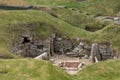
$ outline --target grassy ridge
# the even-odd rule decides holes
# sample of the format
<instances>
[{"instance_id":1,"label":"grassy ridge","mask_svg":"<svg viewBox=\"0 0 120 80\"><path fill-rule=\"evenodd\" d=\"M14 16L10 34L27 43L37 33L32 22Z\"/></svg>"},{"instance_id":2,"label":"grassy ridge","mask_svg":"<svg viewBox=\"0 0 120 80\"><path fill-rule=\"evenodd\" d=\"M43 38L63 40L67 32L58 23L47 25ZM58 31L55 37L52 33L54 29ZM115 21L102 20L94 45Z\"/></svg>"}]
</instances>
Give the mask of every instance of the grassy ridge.
<instances>
[{"instance_id":1,"label":"grassy ridge","mask_svg":"<svg viewBox=\"0 0 120 80\"><path fill-rule=\"evenodd\" d=\"M47 6L54 7L58 5L69 4L73 2L77 2L74 0L34 0L36 1L30 0L23 0L26 1L33 4L33 5L42 6Z\"/></svg>"},{"instance_id":2,"label":"grassy ridge","mask_svg":"<svg viewBox=\"0 0 120 80\"><path fill-rule=\"evenodd\" d=\"M97 63L87 67L87 68L80 72L79 72L77 76L79 77L78 80L99 80L97 79L102 80L119 80L120 78L119 74L120 76L119 64L120 66L120 61L118 60L108 60L108 61Z\"/></svg>"},{"instance_id":3,"label":"grassy ridge","mask_svg":"<svg viewBox=\"0 0 120 80\"><path fill-rule=\"evenodd\" d=\"M69 8L75 8L81 11L81 12L85 12L90 14L99 15L104 15L115 16L116 14L117 13L118 13L120 9L119 5L120 1L118 0L113 0L115 1L111 0L88 0L84 2L81 2L81 3L75 0L48 0L50 1L46 0L34 0L36 1L30 0L24 0L32 4L39 6L47 6L52 7L61 6L65 6Z\"/></svg>"},{"instance_id":4,"label":"grassy ridge","mask_svg":"<svg viewBox=\"0 0 120 80\"><path fill-rule=\"evenodd\" d=\"M29 4L25 1L21 0L16 0L18 1L14 0L8 0L10 1L6 0L0 0L0 5L7 5L20 6L27 6Z\"/></svg>"},{"instance_id":5,"label":"grassy ridge","mask_svg":"<svg viewBox=\"0 0 120 80\"><path fill-rule=\"evenodd\" d=\"M99 30L101 28L106 27L103 25L107 25L107 23L106 23L95 19L93 15L86 15L85 13L81 13L80 11L76 9L76 10L65 9L55 8L54 10L60 19L63 20L72 25L83 29L87 26L87 27L95 29L93 28L95 28Z\"/></svg>"},{"instance_id":6,"label":"grassy ridge","mask_svg":"<svg viewBox=\"0 0 120 80\"><path fill-rule=\"evenodd\" d=\"M81 39L85 39L93 42L96 41L94 42L98 41L96 42L108 41L112 43L117 50L120 50L120 46L118 45L119 43L119 26L112 25L112 24L108 26L106 26L106 28L99 31L93 33L91 32L85 31L84 29L74 26L73 26L70 24L60 19L55 18L44 12L40 11L39 12L37 11L33 11L29 10L31 11L2 11L0 12L1 18L0 20L1 24L0 26L1 30L0 29L1 36L0 40L1 46L0 44L1 49L4 49L0 51L2 52L4 50L9 50L9 48L14 40L15 40L18 33L15 31L13 31L17 29L22 30L24 30L24 27L19 25L22 24L29 24L33 23L34 32L38 35L42 36L46 36L47 38L51 32L51 28L49 27L54 27L55 29L59 31L63 34L65 34L71 38L75 38L80 37ZM108 28L112 28L111 29L111 30L114 30L109 32ZM41 23L44 23L44 25L41 25ZM113 37L114 35L114 39Z\"/></svg>"},{"instance_id":7,"label":"grassy ridge","mask_svg":"<svg viewBox=\"0 0 120 80\"><path fill-rule=\"evenodd\" d=\"M119 2L120 4L120 1L118 0L113 0L115 1L111 0L89 0L87 5L87 2L86 4L86 8L85 6L84 12L86 12L97 15L110 15L108 16L116 15L116 13L118 13L120 9L119 4L120 6Z\"/></svg>"},{"instance_id":8,"label":"grassy ridge","mask_svg":"<svg viewBox=\"0 0 120 80\"><path fill-rule=\"evenodd\" d=\"M3 80L57 80L55 79L60 80L73 80L72 77L73 76L70 76L63 71L57 67L56 67L49 63L45 61L41 61L30 59L23 59L19 60L0 60L0 79Z\"/></svg>"},{"instance_id":9,"label":"grassy ridge","mask_svg":"<svg viewBox=\"0 0 120 80\"><path fill-rule=\"evenodd\" d=\"M31 59L14 59L12 60L0 60L0 79L3 80L14 80L12 79L17 80L98 80L96 79L103 80L119 80L120 78L120 69L119 71L120 60L108 60L103 62L95 63L91 65L90 65L84 69L76 75L72 76L69 75L65 72L59 68L54 66L50 63L46 61L35 60Z\"/></svg>"}]
</instances>

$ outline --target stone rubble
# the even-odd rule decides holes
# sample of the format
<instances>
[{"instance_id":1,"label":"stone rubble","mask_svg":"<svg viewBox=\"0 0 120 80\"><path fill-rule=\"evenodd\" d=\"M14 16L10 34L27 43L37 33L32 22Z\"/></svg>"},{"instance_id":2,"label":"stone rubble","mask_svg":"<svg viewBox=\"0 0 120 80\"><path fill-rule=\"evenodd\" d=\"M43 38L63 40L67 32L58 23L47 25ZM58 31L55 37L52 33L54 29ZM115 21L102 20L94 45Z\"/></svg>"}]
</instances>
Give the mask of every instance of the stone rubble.
<instances>
[{"instance_id":1,"label":"stone rubble","mask_svg":"<svg viewBox=\"0 0 120 80\"><path fill-rule=\"evenodd\" d=\"M89 44L85 42L78 42L80 43L76 45L72 45L70 42L70 41L60 38L57 38L55 44L55 48L56 52L54 53L62 54L66 54L68 56L72 57L76 57L83 58L81 57L88 58L92 57L92 60L93 62L98 61L96 62L103 60L109 59L113 59L115 55L115 54L110 46L112 45L106 43L104 44L93 43L92 45Z\"/></svg>"},{"instance_id":2,"label":"stone rubble","mask_svg":"<svg viewBox=\"0 0 120 80\"><path fill-rule=\"evenodd\" d=\"M55 53L60 54L64 54L72 49L72 45L69 40L68 40L61 38L56 38L54 43L55 49Z\"/></svg>"}]
</instances>

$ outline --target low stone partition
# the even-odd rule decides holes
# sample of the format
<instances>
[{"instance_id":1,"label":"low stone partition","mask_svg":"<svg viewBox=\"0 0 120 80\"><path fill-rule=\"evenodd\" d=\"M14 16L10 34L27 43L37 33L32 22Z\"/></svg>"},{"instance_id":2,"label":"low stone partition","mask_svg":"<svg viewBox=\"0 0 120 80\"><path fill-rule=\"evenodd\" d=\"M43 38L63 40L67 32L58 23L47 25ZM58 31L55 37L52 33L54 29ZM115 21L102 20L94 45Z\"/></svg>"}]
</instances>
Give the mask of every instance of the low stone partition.
<instances>
[{"instance_id":1,"label":"low stone partition","mask_svg":"<svg viewBox=\"0 0 120 80\"><path fill-rule=\"evenodd\" d=\"M32 5L24 6L16 6L4 5L0 5L0 9L9 10L25 10L32 9L33 6Z\"/></svg>"}]
</instances>

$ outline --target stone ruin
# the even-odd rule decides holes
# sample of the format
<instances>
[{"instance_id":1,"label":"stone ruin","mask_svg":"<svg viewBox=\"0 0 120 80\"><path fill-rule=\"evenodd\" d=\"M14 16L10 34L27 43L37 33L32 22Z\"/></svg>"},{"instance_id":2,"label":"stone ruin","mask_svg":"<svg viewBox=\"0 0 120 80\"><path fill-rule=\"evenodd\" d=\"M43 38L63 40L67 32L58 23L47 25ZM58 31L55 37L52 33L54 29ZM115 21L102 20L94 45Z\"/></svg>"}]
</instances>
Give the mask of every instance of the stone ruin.
<instances>
[{"instance_id":1,"label":"stone ruin","mask_svg":"<svg viewBox=\"0 0 120 80\"><path fill-rule=\"evenodd\" d=\"M60 37L57 36L54 41L54 49L55 47L54 51L55 53L60 54L64 54L71 57L84 57L86 54L87 56L85 57L89 56L90 56L91 46L90 44L83 42L78 42L77 40L73 40L72 42L72 40Z\"/></svg>"},{"instance_id":2,"label":"stone ruin","mask_svg":"<svg viewBox=\"0 0 120 80\"><path fill-rule=\"evenodd\" d=\"M83 57L89 59L90 57L92 61L95 62L104 60L109 59L113 59L115 57L115 53L112 49L110 44L107 43L103 44L93 43L92 45L89 43L82 41L76 41L78 40L71 41L70 39L59 36L60 35L53 34L52 37L45 40L40 40L39 38L35 38L34 36L29 35L25 35L21 36L21 40L17 43L15 45L12 51L14 53L17 55L20 55L24 57L32 57L38 59L36 58L40 58L41 59L43 52L46 55L47 52L47 58L45 59L49 60L50 56L55 55L53 54L57 54L59 55L64 54L70 57L79 57L80 59L83 58Z\"/></svg>"},{"instance_id":3,"label":"stone ruin","mask_svg":"<svg viewBox=\"0 0 120 80\"><path fill-rule=\"evenodd\" d=\"M69 56L79 56L80 58L86 55L88 55L85 57L90 56L90 52L91 48L90 45L82 42L81 41L78 45L74 46L74 48L70 51L72 52L69 52L65 53Z\"/></svg>"},{"instance_id":4,"label":"stone ruin","mask_svg":"<svg viewBox=\"0 0 120 80\"><path fill-rule=\"evenodd\" d=\"M64 39L60 37L59 38L55 38L54 43L54 51L55 53L60 55L61 54L65 54L70 51L73 47L73 46L68 39Z\"/></svg>"},{"instance_id":5,"label":"stone ruin","mask_svg":"<svg viewBox=\"0 0 120 80\"><path fill-rule=\"evenodd\" d=\"M93 62L95 62L108 59L113 59L117 56L114 54L116 54L114 50L112 50L111 45L109 43L99 44L96 43L92 44L91 54L91 58Z\"/></svg>"},{"instance_id":6,"label":"stone ruin","mask_svg":"<svg viewBox=\"0 0 120 80\"><path fill-rule=\"evenodd\" d=\"M77 57L81 58L84 57L88 59L88 58L92 58L90 59L94 62L105 60L108 59L114 59L116 57L116 53L114 50L113 51L110 43L95 43L91 44L86 42L83 42L83 41L76 44L72 44L70 40L61 38L62 37L59 37L55 39L54 46L55 53L60 54L58 55L63 54L64 54L71 57Z\"/></svg>"},{"instance_id":7,"label":"stone ruin","mask_svg":"<svg viewBox=\"0 0 120 80\"><path fill-rule=\"evenodd\" d=\"M50 39L44 40L45 41L37 39L36 40L33 36L27 35L23 35L22 37L21 35L21 40L17 43L15 45L12 52L16 54L17 55L19 55L25 57L33 57L33 58L38 56L45 52L49 53L50 55Z\"/></svg>"},{"instance_id":8,"label":"stone ruin","mask_svg":"<svg viewBox=\"0 0 120 80\"><path fill-rule=\"evenodd\" d=\"M107 43L94 43L90 44L90 43L86 41L82 41L79 39L72 40L66 37L64 37L60 35L56 34L51 34L53 35L45 40L42 40L32 35L25 35L21 36L21 38L18 43L14 46L13 51L16 55L20 55L24 57L31 57L35 59L45 60L49 60L52 64L60 67L67 72L67 73L72 75L77 73L84 68L92 63L101 61L109 59L114 59L116 57L115 52L116 51L112 50L111 44Z\"/></svg>"}]
</instances>

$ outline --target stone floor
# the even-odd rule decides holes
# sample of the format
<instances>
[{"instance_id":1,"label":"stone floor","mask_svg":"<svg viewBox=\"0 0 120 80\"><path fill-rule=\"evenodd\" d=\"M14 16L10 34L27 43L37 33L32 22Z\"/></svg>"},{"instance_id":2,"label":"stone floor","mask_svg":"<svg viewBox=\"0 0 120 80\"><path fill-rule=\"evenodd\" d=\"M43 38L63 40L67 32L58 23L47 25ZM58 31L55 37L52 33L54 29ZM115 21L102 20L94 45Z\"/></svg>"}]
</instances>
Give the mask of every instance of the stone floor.
<instances>
[{"instance_id":1,"label":"stone floor","mask_svg":"<svg viewBox=\"0 0 120 80\"><path fill-rule=\"evenodd\" d=\"M80 63L84 62L85 64L80 70L81 70L87 66L93 63L88 59L84 59L86 58L79 59L78 57L69 57L65 55L55 55L53 56L52 56L50 60L54 61L53 62L53 65L58 66L60 67L60 63L65 62L80 62ZM73 75L79 72L79 70L76 71L77 70L73 71L69 70L65 70L67 73Z\"/></svg>"}]
</instances>

